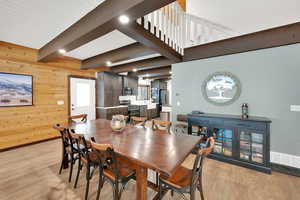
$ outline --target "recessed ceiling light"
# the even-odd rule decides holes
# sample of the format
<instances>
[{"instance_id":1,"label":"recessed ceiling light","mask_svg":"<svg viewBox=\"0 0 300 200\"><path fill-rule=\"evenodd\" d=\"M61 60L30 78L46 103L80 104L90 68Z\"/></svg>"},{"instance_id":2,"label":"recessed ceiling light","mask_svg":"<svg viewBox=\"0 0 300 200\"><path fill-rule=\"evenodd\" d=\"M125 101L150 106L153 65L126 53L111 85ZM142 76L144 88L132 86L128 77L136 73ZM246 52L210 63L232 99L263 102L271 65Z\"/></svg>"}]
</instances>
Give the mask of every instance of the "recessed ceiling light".
<instances>
[{"instance_id":1,"label":"recessed ceiling light","mask_svg":"<svg viewBox=\"0 0 300 200\"><path fill-rule=\"evenodd\" d=\"M130 22L128 21L130 21L128 16L124 15L122 15L119 17L119 21L123 24L126 24Z\"/></svg>"},{"instance_id":2,"label":"recessed ceiling light","mask_svg":"<svg viewBox=\"0 0 300 200\"><path fill-rule=\"evenodd\" d=\"M137 69L135 68L134 67L133 72L137 72Z\"/></svg>"},{"instance_id":3,"label":"recessed ceiling light","mask_svg":"<svg viewBox=\"0 0 300 200\"><path fill-rule=\"evenodd\" d=\"M171 74L172 74L172 71L168 72Z\"/></svg>"},{"instance_id":4,"label":"recessed ceiling light","mask_svg":"<svg viewBox=\"0 0 300 200\"><path fill-rule=\"evenodd\" d=\"M149 74L146 74L146 77L149 77Z\"/></svg>"},{"instance_id":5,"label":"recessed ceiling light","mask_svg":"<svg viewBox=\"0 0 300 200\"><path fill-rule=\"evenodd\" d=\"M111 61L107 61L106 64L108 66L110 66L112 64Z\"/></svg>"},{"instance_id":6,"label":"recessed ceiling light","mask_svg":"<svg viewBox=\"0 0 300 200\"><path fill-rule=\"evenodd\" d=\"M59 49L59 53L61 54L65 54L66 52L66 50L64 49Z\"/></svg>"}]
</instances>

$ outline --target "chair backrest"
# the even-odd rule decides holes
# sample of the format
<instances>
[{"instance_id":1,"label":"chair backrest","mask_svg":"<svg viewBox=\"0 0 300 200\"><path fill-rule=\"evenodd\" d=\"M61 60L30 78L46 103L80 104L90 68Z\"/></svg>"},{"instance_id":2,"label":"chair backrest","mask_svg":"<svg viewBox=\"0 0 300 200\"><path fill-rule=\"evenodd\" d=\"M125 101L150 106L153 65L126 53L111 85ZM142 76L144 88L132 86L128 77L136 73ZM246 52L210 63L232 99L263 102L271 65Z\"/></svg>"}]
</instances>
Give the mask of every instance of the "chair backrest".
<instances>
[{"instance_id":1,"label":"chair backrest","mask_svg":"<svg viewBox=\"0 0 300 200\"><path fill-rule=\"evenodd\" d=\"M131 124L135 125L140 124L143 126L145 126L146 121L147 119L143 117L138 117L132 116L130 119Z\"/></svg>"},{"instance_id":2,"label":"chair backrest","mask_svg":"<svg viewBox=\"0 0 300 200\"><path fill-rule=\"evenodd\" d=\"M72 122L76 122L75 119L81 119L82 122L86 122L87 120L87 114L81 114L79 115L69 116L69 121Z\"/></svg>"},{"instance_id":3,"label":"chair backrest","mask_svg":"<svg viewBox=\"0 0 300 200\"><path fill-rule=\"evenodd\" d=\"M209 137L207 140L206 147L199 150L197 154L196 158L194 162L192 173L191 182L191 187L195 186L195 185L199 179L200 176L202 176L202 171L205 158L211 153L214 147L215 143L215 141L213 137Z\"/></svg>"},{"instance_id":4,"label":"chair backrest","mask_svg":"<svg viewBox=\"0 0 300 200\"><path fill-rule=\"evenodd\" d=\"M90 146L87 140L85 139L84 134L75 133L75 132L72 128L70 131L69 129L69 134L72 141L74 143L77 145L77 149L80 155L81 156L85 158L88 162L90 162L90 158L89 153Z\"/></svg>"},{"instance_id":5,"label":"chair backrest","mask_svg":"<svg viewBox=\"0 0 300 200\"><path fill-rule=\"evenodd\" d=\"M160 133L170 133L170 129L172 125L172 122L168 121L160 120L152 120L152 128L153 130L157 130Z\"/></svg>"},{"instance_id":6,"label":"chair backrest","mask_svg":"<svg viewBox=\"0 0 300 200\"><path fill-rule=\"evenodd\" d=\"M119 175L119 170L116 155L112 144L100 144L96 143L94 138L91 138L90 143L91 143L92 151L97 153L96 154L98 159L100 174L102 171L102 170L106 168L112 171L116 177L116 181L118 179Z\"/></svg>"},{"instance_id":7,"label":"chair backrest","mask_svg":"<svg viewBox=\"0 0 300 200\"><path fill-rule=\"evenodd\" d=\"M52 127L57 130L61 135L63 149L68 148L66 147L71 146L71 142L68 134L68 130L64 127L59 124L57 124Z\"/></svg>"}]
</instances>

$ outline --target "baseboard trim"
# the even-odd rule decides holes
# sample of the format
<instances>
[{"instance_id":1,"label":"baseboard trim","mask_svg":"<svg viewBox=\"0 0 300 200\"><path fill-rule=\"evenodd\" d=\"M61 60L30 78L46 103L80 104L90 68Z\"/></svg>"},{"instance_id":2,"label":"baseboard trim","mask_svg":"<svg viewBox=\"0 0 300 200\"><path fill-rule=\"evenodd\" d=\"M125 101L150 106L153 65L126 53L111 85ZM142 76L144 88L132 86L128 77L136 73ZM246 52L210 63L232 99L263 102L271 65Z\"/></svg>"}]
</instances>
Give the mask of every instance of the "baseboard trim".
<instances>
[{"instance_id":1,"label":"baseboard trim","mask_svg":"<svg viewBox=\"0 0 300 200\"><path fill-rule=\"evenodd\" d=\"M24 144L22 144L14 146L1 149L0 148L0 152L3 152L19 148L32 145L45 142L57 139L61 137L62 136L56 136L54 137L45 139L32 142Z\"/></svg>"},{"instance_id":2,"label":"baseboard trim","mask_svg":"<svg viewBox=\"0 0 300 200\"><path fill-rule=\"evenodd\" d=\"M279 164L275 163L271 163L271 169L274 171L290 175L300 177L300 169L298 168L293 167Z\"/></svg>"}]
</instances>

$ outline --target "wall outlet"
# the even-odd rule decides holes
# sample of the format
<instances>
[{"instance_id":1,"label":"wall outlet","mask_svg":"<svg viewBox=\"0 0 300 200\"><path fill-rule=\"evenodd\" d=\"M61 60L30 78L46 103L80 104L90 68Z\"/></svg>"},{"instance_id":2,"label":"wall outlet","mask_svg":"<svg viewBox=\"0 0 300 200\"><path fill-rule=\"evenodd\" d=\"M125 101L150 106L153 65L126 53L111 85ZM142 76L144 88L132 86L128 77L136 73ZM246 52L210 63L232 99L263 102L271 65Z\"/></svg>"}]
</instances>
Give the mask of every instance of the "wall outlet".
<instances>
[{"instance_id":1,"label":"wall outlet","mask_svg":"<svg viewBox=\"0 0 300 200\"><path fill-rule=\"evenodd\" d=\"M290 108L291 111L296 112L300 112L300 105L291 105Z\"/></svg>"},{"instance_id":2,"label":"wall outlet","mask_svg":"<svg viewBox=\"0 0 300 200\"><path fill-rule=\"evenodd\" d=\"M62 100L58 101L57 100L57 105L64 105L64 101Z\"/></svg>"}]
</instances>

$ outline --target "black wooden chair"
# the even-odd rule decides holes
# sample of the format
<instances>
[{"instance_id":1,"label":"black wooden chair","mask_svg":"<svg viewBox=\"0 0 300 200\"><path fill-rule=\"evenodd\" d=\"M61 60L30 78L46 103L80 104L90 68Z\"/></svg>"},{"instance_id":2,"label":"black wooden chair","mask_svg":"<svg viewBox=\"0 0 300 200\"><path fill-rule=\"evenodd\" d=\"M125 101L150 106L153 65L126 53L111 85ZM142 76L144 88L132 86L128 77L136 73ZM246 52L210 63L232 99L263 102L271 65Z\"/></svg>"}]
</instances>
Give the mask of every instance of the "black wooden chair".
<instances>
[{"instance_id":1,"label":"black wooden chair","mask_svg":"<svg viewBox=\"0 0 300 200\"><path fill-rule=\"evenodd\" d=\"M69 182L71 182L73 169L73 165L74 165L76 160L79 159L79 153L78 148L76 144L72 139L69 133L68 129L67 129L63 127L59 124L54 125L54 129L58 130L61 135L62 143L62 158L59 174L61 174L62 170L68 168L70 164L69 178Z\"/></svg>"},{"instance_id":2,"label":"black wooden chair","mask_svg":"<svg viewBox=\"0 0 300 200\"><path fill-rule=\"evenodd\" d=\"M204 197L202 185L202 171L204 163L204 161L207 155L209 155L212 151L214 147L215 142L213 137L209 137L208 140L206 148L201 149L199 150L194 162L193 169L191 170L186 168L182 166L178 168L174 174L170 177L164 176L165 175L160 175L159 180L159 199L162 199L163 193L169 190L177 192L182 195L183 199L187 199L185 195L183 194L190 194L190 200L195 200L195 193L197 188L200 192L201 200L204 200Z\"/></svg>"},{"instance_id":3,"label":"black wooden chair","mask_svg":"<svg viewBox=\"0 0 300 200\"><path fill-rule=\"evenodd\" d=\"M145 123L146 125L147 118L143 117L137 117L133 116L131 117L130 118L130 124L132 124L132 125L137 127L141 127L145 128Z\"/></svg>"},{"instance_id":4,"label":"black wooden chair","mask_svg":"<svg viewBox=\"0 0 300 200\"><path fill-rule=\"evenodd\" d=\"M152 129L156 131L158 133L165 133L170 134L171 132L171 130L172 122L163 120L152 120Z\"/></svg>"},{"instance_id":5,"label":"black wooden chair","mask_svg":"<svg viewBox=\"0 0 300 200\"><path fill-rule=\"evenodd\" d=\"M110 144L98 144L94 142L96 141L92 138L90 142L92 147L93 151L96 152L99 164L99 179L97 195L97 200L99 200L101 191L104 183L105 181L109 181L112 184L113 188L113 199L116 200L120 200L121 198L122 193L124 190L126 185L131 179L135 179L135 172L131 169L125 166L125 164L121 162L114 151L113 146Z\"/></svg>"},{"instance_id":6,"label":"black wooden chair","mask_svg":"<svg viewBox=\"0 0 300 200\"><path fill-rule=\"evenodd\" d=\"M87 184L86 182L85 200L89 199L88 198L89 189L90 181L94 173L94 171L98 165L97 157L94 152L91 151L90 145L85 139L84 135L82 134L78 134L73 130L71 130L70 133L72 140L76 142L76 146L80 147L79 150L79 155L78 168L75 182L74 187L76 189L80 173L82 169L83 165L85 165L86 169L86 178ZM92 172L91 168L93 168Z\"/></svg>"},{"instance_id":7,"label":"black wooden chair","mask_svg":"<svg viewBox=\"0 0 300 200\"><path fill-rule=\"evenodd\" d=\"M82 122L86 122L87 120L87 114L81 114L79 115L69 116L69 122L71 122L76 123L77 121L75 120L80 120Z\"/></svg>"}]
</instances>

